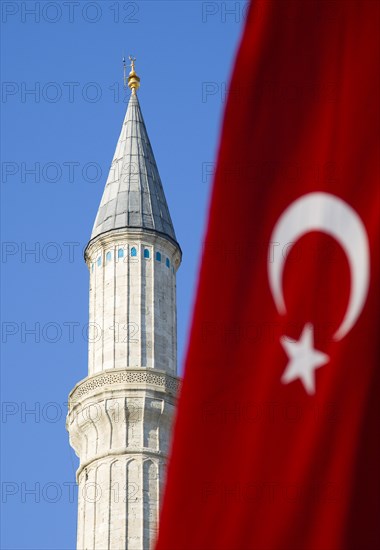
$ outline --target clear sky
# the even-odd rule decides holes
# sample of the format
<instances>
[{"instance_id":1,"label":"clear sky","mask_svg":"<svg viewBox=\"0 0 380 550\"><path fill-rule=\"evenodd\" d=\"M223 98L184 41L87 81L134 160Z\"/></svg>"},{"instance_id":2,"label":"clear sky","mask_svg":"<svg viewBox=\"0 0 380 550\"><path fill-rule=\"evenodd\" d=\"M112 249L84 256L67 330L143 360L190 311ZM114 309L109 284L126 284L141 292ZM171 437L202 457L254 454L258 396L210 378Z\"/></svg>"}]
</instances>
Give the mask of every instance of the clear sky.
<instances>
[{"instance_id":1,"label":"clear sky","mask_svg":"<svg viewBox=\"0 0 380 550\"><path fill-rule=\"evenodd\" d=\"M43 2L1 1L2 32L2 238L2 520L2 549L75 549L77 494L74 477L78 462L69 445L65 424L67 395L76 383L87 375L88 272L81 253L87 244L126 108L123 95L121 59L123 52L137 56L136 69L141 78L140 102L160 172L179 243L183 251L183 262L178 275L178 326L180 369L185 350L207 211L213 162L215 157L229 76L246 11L246 2L158 1Z\"/></svg>"}]
</instances>

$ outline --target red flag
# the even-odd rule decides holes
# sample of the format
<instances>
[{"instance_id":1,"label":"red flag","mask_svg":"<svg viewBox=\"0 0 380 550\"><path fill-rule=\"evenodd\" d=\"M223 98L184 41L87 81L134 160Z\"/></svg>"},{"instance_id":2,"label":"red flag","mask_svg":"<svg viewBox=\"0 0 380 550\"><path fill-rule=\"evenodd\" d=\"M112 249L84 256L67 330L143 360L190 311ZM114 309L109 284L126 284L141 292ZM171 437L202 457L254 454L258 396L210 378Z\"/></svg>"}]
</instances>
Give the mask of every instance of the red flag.
<instances>
[{"instance_id":1,"label":"red flag","mask_svg":"<svg viewBox=\"0 0 380 550\"><path fill-rule=\"evenodd\" d=\"M373 549L379 547L379 419L379 239L379 3L375 0L311 1L256 1L251 7L230 87L214 186L203 260L160 526L157 550L300 550Z\"/></svg>"}]
</instances>

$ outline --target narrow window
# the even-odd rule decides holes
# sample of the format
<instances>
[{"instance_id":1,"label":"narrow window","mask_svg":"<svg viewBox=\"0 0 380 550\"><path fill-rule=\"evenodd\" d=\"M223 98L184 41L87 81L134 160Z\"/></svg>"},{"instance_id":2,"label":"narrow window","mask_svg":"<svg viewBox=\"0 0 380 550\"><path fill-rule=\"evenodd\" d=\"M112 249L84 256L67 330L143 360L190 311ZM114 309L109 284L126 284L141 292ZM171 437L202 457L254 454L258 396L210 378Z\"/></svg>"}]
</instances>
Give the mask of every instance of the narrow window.
<instances>
[{"instance_id":1,"label":"narrow window","mask_svg":"<svg viewBox=\"0 0 380 550\"><path fill-rule=\"evenodd\" d=\"M112 255L110 251L108 253L107 251L106 258L106 263L109 263L111 261Z\"/></svg>"},{"instance_id":2,"label":"narrow window","mask_svg":"<svg viewBox=\"0 0 380 550\"><path fill-rule=\"evenodd\" d=\"M123 249L119 249L118 252L118 258L123 258L124 256L124 251Z\"/></svg>"},{"instance_id":3,"label":"narrow window","mask_svg":"<svg viewBox=\"0 0 380 550\"><path fill-rule=\"evenodd\" d=\"M144 258L149 259L150 257L150 253L148 249L144 249Z\"/></svg>"},{"instance_id":4,"label":"narrow window","mask_svg":"<svg viewBox=\"0 0 380 550\"><path fill-rule=\"evenodd\" d=\"M166 258L166 265L169 269L170 267L170 262L169 258Z\"/></svg>"},{"instance_id":5,"label":"narrow window","mask_svg":"<svg viewBox=\"0 0 380 550\"><path fill-rule=\"evenodd\" d=\"M161 254L160 252L156 252L156 261L161 262Z\"/></svg>"},{"instance_id":6,"label":"narrow window","mask_svg":"<svg viewBox=\"0 0 380 550\"><path fill-rule=\"evenodd\" d=\"M137 251L135 247L132 247L131 250L131 257L136 257L137 255Z\"/></svg>"},{"instance_id":7,"label":"narrow window","mask_svg":"<svg viewBox=\"0 0 380 550\"><path fill-rule=\"evenodd\" d=\"M94 263L92 263L91 266L91 272L95 271L94 270Z\"/></svg>"},{"instance_id":8,"label":"narrow window","mask_svg":"<svg viewBox=\"0 0 380 550\"><path fill-rule=\"evenodd\" d=\"M99 256L97 260L97 265L100 266L101 266L101 256Z\"/></svg>"}]
</instances>

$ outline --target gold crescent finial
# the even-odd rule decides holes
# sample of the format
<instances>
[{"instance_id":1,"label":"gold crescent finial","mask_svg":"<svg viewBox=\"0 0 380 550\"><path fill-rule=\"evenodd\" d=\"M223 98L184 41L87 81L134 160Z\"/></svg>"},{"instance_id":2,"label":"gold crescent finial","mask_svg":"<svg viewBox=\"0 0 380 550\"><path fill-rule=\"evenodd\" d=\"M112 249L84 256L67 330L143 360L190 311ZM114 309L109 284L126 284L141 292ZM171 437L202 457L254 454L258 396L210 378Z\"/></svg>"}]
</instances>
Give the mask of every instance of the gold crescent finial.
<instances>
[{"instance_id":1,"label":"gold crescent finial","mask_svg":"<svg viewBox=\"0 0 380 550\"><path fill-rule=\"evenodd\" d=\"M129 59L131 63L130 65L133 72L135 69L135 64L136 58L132 56L129 56Z\"/></svg>"},{"instance_id":2,"label":"gold crescent finial","mask_svg":"<svg viewBox=\"0 0 380 550\"><path fill-rule=\"evenodd\" d=\"M135 94L137 90L140 86L140 79L136 73L135 70L135 64L136 58L130 55L129 57L131 69L128 79L128 87L132 90L132 94Z\"/></svg>"}]
</instances>

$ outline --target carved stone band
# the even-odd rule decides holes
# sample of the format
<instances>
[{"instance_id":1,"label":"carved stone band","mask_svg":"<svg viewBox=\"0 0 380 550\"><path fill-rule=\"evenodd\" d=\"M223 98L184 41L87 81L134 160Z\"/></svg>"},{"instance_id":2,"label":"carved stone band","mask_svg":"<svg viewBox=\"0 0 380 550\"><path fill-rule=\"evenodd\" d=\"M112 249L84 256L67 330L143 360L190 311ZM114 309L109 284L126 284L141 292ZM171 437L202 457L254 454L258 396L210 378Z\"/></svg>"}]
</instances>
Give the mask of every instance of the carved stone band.
<instances>
[{"instance_id":1,"label":"carved stone band","mask_svg":"<svg viewBox=\"0 0 380 550\"><path fill-rule=\"evenodd\" d=\"M90 377L86 378L77 384L69 395L69 408L79 401L87 394L107 386L121 384L134 384L152 385L171 394L176 395L179 391L181 380L178 378L161 371L154 371L151 369L137 368L133 369L129 368L127 369L119 369L104 371Z\"/></svg>"}]
</instances>

